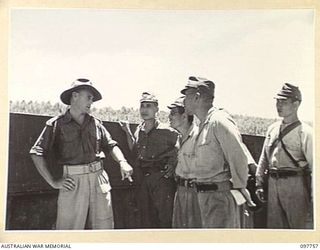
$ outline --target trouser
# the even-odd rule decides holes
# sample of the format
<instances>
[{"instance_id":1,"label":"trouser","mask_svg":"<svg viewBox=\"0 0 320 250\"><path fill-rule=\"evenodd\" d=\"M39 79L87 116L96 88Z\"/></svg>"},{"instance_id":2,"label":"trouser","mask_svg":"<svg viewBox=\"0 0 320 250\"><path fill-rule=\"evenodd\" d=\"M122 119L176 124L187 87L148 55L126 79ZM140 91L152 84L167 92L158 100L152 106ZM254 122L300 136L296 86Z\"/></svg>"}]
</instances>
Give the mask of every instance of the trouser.
<instances>
[{"instance_id":1,"label":"trouser","mask_svg":"<svg viewBox=\"0 0 320 250\"><path fill-rule=\"evenodd\" d=\"M142 178L141 183L137 191L137 205L140 212L141 224L140 226L143 228L172 228L172 219L173 203L175 191L175 183L173 178L164 178L164 173L160 172L156 172L145 174Z\"/></svg>"},{"instance_id":2,"label":"trouser","mask_svg":"<svg viewBox=\"0 0 320 250\"><path fill-rule=\"evenodd\" d=\"M282 178L277 178L269 177L268 186L268 197L267 228L288 228L301 229L306 228L306 226L308 211L310 205L308 199L308 194L306 186L304 182L304 176L298 175L300 176L293 176Z\"/></svg>"},{"instance_id":3,"label":"trouser","mask_svg":"<svg viewBox=\"0 0 320 250\"><path fill-rule=\"evenodd\" d=\"M99 171L83 174L77 174L67 173L67 171L64 167L63 177L68 176L75 180L76 185L75 189L71 191L60 190L59 193L58 199L57 218L56 229L61 230L75 229L79 230L87 228L90 229L113 229L113 214L111 202L111 195L110 191L103 194L98 181L98 176L102 173L103 169L97 170Z\"/></svg>"},{"instance_id":4,"label":"trouser","mask_svg":"<svg viewBox=\"0 0 320 250\"><path fill-rule=\"evenodd\" d=\"M173 220L173 227L176 228L240 228L240 213L239 208L234 199L228 187L224 190L197 192L196 188L192 188L179 185L175 196ZM226 186L225 184L220 186Z\"/></svg>"}]
</instances>

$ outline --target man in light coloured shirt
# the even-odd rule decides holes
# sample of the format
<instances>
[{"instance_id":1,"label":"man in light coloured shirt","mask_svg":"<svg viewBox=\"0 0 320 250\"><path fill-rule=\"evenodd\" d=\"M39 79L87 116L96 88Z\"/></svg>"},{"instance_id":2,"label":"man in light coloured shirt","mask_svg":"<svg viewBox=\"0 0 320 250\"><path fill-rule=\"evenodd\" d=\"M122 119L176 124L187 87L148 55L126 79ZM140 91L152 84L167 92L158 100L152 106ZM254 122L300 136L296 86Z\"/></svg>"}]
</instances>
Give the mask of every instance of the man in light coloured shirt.
<instances>
[{"instance_id":1,"label":"man in light coloured shirt","mask_svg":"<svg viewBox=\"0 0 320 250\"><path fill-rule=\"evenodd\" d=\"M268 129L261 156L259 162L256 177L257 195L261 200L265 201L263 186L266 174L268 178L268 199L267 228L289 228L302 229L307 227L308 212L310 207L311 181L311 175L313 164L313 154L312 131L311 127L304 123L299 121L297 112L301 102L301 93L298 87L286 82L275 98L278 115L284 119L271 125Z\"/></svg>"},{"instance_id":2,"label":"man in light coloured shirt","mask_svg":"<svg viewBox=\"0 0 320 250\"><path fill-rule=\"evenodd\" d=\"M196 77L189 77L188 85L180 92L186 96L184 102L187 113L196 115L200 119L199 132L195 139L194 145L195 155L195 171L194 173L197 178L196 186L198 193L198 199L200 206L200 211L203 228L240 228L240 217L239 208L230 190L233 189L244 190L247 184L248 172L248 162L239 131L231 117L224 111L213 106L215 84L211 81L204 78Z\"/></svg>"},{"instance_id":3,"label":"man in light coloured shirt","mask_svg":"<svg viewBox=\"0 0 320 250\"><path fill-rule=\"evenodd\" d=\"M174 128L180 132L179 143L180 145L178 153L178 162L175 171L175 178L178 185L175 196L173 214L173 228L201 228L202 226L201 214L198 199L197 191L193 182L196 180L195 171L195 165L194 142L196 136L198 132L198 126L193 121L194 116L186 114L184 107L184 97L180 97L175 102L168 106L170 110L169 119L171 128Z\"/></svg>"}]
</instances>

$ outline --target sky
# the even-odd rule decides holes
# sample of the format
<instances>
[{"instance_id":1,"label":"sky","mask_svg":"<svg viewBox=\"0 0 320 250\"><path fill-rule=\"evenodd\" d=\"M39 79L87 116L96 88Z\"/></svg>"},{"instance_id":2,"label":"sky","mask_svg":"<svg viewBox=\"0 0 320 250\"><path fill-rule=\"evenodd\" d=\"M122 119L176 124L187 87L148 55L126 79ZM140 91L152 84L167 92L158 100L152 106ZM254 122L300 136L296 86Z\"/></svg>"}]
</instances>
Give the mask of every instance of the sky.
<instances>
[{"instance_id":1,"label":"sky","mask_svg":"<svg viewBox=\"0 0 320 250\"><path fill-rule=\"evenodd\" d=\"M71 83L78 78L89 78L104 98L93 105L98 108L107 106L117 109L123 106L138 108L141 93L145 91L153 92L158 98L161 110L167 110L166 106L180 96L180 91L187 83L188 76L198 76L208 78L216 84L215 105L227 109L230 113L271 118L277 117L274 96L286 81L296 85L301 89L303 99L299 111L300 119L312 121L314 114L314 12L310 10L215 10L115 10L93 9L11 9L9 61L9 100L44 101L57 102L62 91L70 87Z\"/></svg>"}]
</instances>

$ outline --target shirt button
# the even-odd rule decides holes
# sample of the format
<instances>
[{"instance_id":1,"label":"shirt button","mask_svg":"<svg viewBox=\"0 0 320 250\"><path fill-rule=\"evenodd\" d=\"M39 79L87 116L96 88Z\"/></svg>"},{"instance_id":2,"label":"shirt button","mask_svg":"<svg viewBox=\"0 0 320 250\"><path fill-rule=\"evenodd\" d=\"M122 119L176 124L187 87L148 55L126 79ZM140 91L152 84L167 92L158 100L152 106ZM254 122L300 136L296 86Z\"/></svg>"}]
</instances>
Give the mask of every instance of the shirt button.
<instances>
[{"instance_id":1,"label":"shirt button","mask_svg":"<svg viewBox=\"0 0 320 250\"><path fill-rule=\"evenodd\" d=\"M154 155L150 156L153 158L154 158Z\"/></svg>"},{"instance_id":2,"label":"shirt button","mask_svg":"<svg viewBox=\"0 0 320 250\"><path fill-rule=\"evenodd\" d=\"M141 156L140 159L143 159L143 156Z\"/></svg>"},{"instance_id":3,"label":"shirt button","mask_svg":"<svg viewBox=\"0 0 320 250\"><path fill-rule=\"evenodd\" d=\"M144 144L143 148L145 149L146 147Z\"/></svg>"}]
</instances>

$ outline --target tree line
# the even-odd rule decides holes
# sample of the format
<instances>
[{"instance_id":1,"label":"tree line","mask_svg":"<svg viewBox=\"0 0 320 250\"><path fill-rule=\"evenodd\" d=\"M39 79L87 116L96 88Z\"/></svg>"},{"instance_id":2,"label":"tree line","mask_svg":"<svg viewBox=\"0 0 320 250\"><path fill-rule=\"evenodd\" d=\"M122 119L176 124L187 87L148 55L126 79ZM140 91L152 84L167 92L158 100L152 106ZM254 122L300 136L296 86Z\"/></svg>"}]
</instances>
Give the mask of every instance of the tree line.
<instances>
[{"instance_id":1,"label":"tree line","mask_svg":"<svg viewBox=\"0 0 320 250\"><path fill-rule=\"evenodd\" d=\"M65 112L67 108L67 106L58 102L53 104L49 101L45 102L31 101L27 101L23 100L21 101L10 101L10 112L15 113L23 113L32 114L53 116L61 114ZM110 107L97 108L93 107L91 110L91 114L100 119L104 121L109 121L114 122L123 120L127 120L131 123L140 123L141 121L140 117L139 110L134 108L122 107L119 109L114 109ZM260 135L264 136L269 125L277 120L275 119L271 119L251 116L245 115L231 114L231 115L237 124L239 129L242 134L256 135ZM159 111L158 114L158 118L161 122L168 123L168 118L169 112L165 111Z\"/></svg>"}]
</instances>

